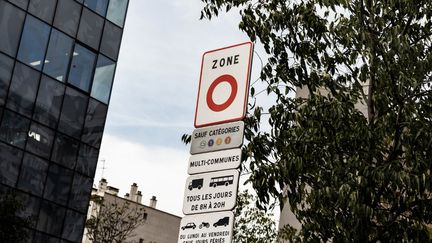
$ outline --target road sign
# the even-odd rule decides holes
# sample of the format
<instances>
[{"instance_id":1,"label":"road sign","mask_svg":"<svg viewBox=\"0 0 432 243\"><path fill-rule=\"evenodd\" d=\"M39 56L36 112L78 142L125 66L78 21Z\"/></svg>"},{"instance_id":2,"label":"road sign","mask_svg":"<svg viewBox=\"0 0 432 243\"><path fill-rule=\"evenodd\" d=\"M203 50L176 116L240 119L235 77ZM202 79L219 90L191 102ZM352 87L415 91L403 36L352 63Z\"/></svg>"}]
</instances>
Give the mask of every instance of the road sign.
<instances>
[{"instance_id":1,"label":"road sign","mask_svg":"<svg viewBox=\"0 0 432 243\"><path fill-rule=\"evenodd\" d=\"M220 150L236 148L240 147L243 143L244 126L244 122L240 121L236 122L228 123L209 127L195 129L192 134L191 145L190 153L193 154L216 151Z\"/></svg>"},{"instance_id":2,"label":"road sign","mask_svg":"<svg viewBox=\"0 0 432 243\"><path fill-rule=\"evenodd\" d=\"M199 154L190 156L189 162L188 173L190 174L194 174L207 172L224 170L237 168L240 166L241 158L241 148L232 149L208 153Z\"/></svg>"},{"instance_id":3,"label":"road sign","mask_svg":"<svg viewBox=\"0 0 432 243\"><path fill-rule=\"evenodd\" d=\"M226 170L217 172L205 173L189 176L186 181L183 206L183 212L185 215L220 211L231 210L235 207L238 185L239 171L235 170Z\"/></svg>"},{"instance_id":4,"label":"road sign","mask_svg":"<svg viewBox=\"0 0 432 243\"><path fill-rule=\"evenodd\" d=\"M202 62L196 109L194 127L200 127L218 124L228 122L242 120L246 113L248 92L253 50L253 44L249 42L244 43L231 46L206 52L202 58Z\"/></svg>"},{"instance_id":5,"label":"road sign","mask_svg":"<svg viewBox=\"0 0 432 243\"><path fill-rule=\"evenodd\" d=\"M230 243L232 239L233 233L233 226L234 216L232 211L227 211L221 212L193 215L186 216L182 218L180 225L179 236L178 243L199 243L203 242L210 243Z\"/></svg>"}]
</instances>

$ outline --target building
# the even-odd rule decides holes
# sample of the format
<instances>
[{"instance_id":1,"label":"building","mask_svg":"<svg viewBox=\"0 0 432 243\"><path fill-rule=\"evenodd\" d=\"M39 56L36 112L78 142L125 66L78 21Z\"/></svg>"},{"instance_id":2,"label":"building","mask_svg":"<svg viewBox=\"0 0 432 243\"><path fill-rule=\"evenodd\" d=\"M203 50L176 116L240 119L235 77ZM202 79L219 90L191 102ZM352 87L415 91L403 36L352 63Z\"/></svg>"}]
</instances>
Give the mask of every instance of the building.
<instances>
[{"instance_id":1,"label":"building","mask_svg":"<svg viewBox=\"0 0 432 243\"><path fill-rule=\"evenodd\" d=\"M96 165L103 132L128 4L127 0L0 0L0 195L13 190L26 207L21 216L31 216L34 222L28 230L29 236L28 242L81 242Z\"/></svg>"},{"instance_id":2,"label":"building","mask_svg":"<svg viewBox=\"0 0 432 243\"><path fill-rule=\"evenodd\" d=\"M131 235L127 240L127 242L147 243L155 242L160 243L168 243L177 242L181 217L156 209L157 201L155 195L150 199L148 207L142 203L142 195L141 191L138 191L138 187L136 183L132 184L129 192L123 198L118 196L119 189L109 186L105 179L101 179L97 188L93 189L92 194L103 197L105 203L115 203L120 206L127 202L130 203L130 207L136 207L144 209L144 216L145 222L134 230ZM88 218L99 213L99 206L92 202L88 211ZM83 241L85 243L91 243L92 241L87 238L85 231Z\"/></svg>"}]
</instances>

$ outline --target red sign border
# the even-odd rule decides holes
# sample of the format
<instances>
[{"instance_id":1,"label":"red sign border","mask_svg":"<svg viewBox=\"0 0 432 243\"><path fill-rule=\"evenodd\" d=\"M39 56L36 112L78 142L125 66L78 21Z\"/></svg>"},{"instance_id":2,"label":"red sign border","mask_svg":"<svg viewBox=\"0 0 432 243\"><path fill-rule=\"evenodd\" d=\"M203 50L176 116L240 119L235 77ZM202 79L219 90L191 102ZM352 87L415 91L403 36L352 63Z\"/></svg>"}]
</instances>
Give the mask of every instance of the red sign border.
<instances>
[{"instance_id":1,"label":"red sign border","mask_svg":"<svg viewBox=\"0 0 432 243\"><path fill-rule=\"evenodd\" d=\"M225 123L243 120L246 114L247 106L248 94L250 82L251 70L254 45L253 43L249 41L250 42L246 42L225 47L212 50L205 52L202 57L202 58L199 83L198 92L196 103L196 106L194 120L194 128L198 128L215 125ZM247 78L246 76L247 81L245 93L245 97L244 104L243 113L240 117L212 122L199 125L196 124L199 99L199 95L201 87L202 78L203 70L204 56L207 54L218 51L235 47L241 46L244 45L250 45L250 49L248 65Z\"/></svg>"}]
</instances>

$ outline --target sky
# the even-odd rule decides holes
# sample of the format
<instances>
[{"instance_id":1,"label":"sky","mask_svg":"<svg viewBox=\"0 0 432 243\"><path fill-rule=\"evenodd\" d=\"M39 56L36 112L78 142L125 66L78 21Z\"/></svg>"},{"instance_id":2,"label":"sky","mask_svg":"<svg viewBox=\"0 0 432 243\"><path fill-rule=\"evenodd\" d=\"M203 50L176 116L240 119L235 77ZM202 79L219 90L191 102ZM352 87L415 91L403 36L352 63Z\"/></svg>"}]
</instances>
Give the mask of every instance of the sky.
<instances>
[{"instance_id":1,"label":"sky","mask_svg":"<svg viewBox=\"0 0 432 243\"><path fill-rule=\"evenodd\" d=\"M164 0L152 1L130 0L120 53L99 158L98 168L95 177L95 186L102 177L107 179L109 185L120 189L121 196L128 192L132 183L138 183L138 190L142 191L144 204L148 206L151 196L157 196L157 209L183 217L182 207L189 155L189 145L184 145L181 141L182 134L193 132L194 116L202 54L207 51L248 41L248 37L238 29L239 13L222 14L217 18L210 20L199 20L201 7L205 6L198 0ZM256 49L252 71L251 83L258 78L261 66ZM240 191L246 187L240 184Z\"/></svg>"}]
</instances>

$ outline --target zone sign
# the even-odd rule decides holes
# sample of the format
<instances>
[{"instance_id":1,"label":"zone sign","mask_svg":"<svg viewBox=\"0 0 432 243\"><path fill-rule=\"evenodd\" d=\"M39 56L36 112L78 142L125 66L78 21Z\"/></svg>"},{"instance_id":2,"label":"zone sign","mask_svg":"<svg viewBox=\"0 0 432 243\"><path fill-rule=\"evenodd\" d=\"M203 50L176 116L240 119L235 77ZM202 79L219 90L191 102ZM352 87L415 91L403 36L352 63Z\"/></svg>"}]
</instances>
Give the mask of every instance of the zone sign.
<instances>
[{"instance_id":1,"label":"zone sign","mask_svg":"<svg viewBox=\"0 0 432 243\"><path fill-rule=\"evenodd\" d=\"M194 127L203 127L228 122L242 120L246 114L248 93L253 51L253 42L247 42L214 50L203 53L195 117Z\"/></svg>"}]
</instances>

